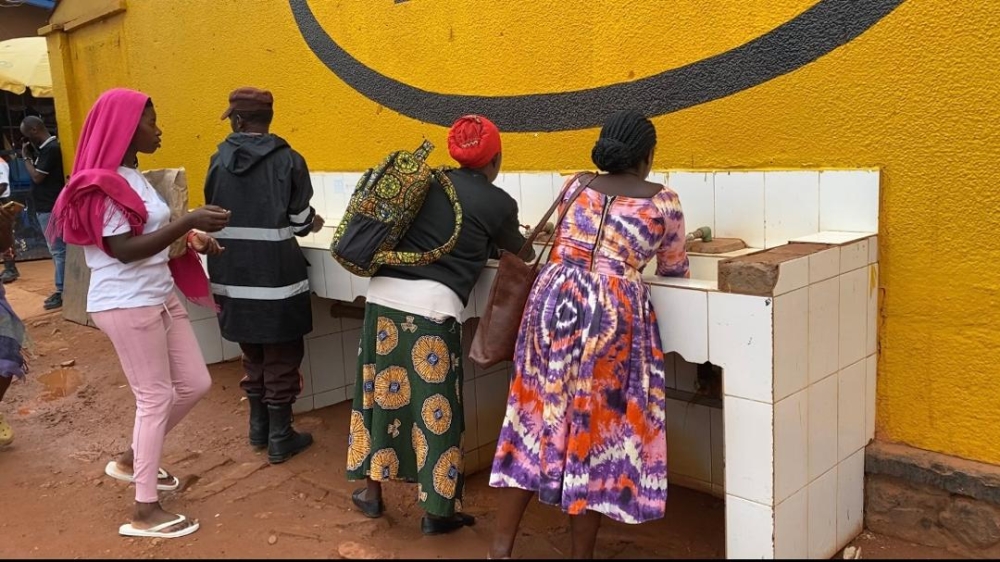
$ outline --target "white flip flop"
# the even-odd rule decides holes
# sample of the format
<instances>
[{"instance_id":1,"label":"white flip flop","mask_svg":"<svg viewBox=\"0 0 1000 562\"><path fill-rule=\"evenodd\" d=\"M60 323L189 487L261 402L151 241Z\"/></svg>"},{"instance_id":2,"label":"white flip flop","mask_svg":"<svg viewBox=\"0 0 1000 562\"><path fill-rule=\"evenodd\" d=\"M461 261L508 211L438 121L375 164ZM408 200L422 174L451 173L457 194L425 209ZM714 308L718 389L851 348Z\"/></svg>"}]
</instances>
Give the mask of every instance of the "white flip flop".
<instances>
[{"instance_id":1,"label":"white flip flop","mask_svg":"<svg viewBox=\"0 0 1000 562\"><path fill-rule=\"evenodd\" d=\"M161 524L148 529L138 529L133 527L131 523L122 525L119 529L119 534L123 536L149 538L178 538L189 535L195 532L199 529L200 525L197 521L188 526L173 532L163 532L163 530L174 526L184 522L188 519L183 515L178 515L176 519Z\"/></svg>"},{"instance_id":2,"label":"white flip flop","mask_svg":"<svg viewBox=\"0 0 1000 562\"><path fill-rule=\"evenodd\" d=\"M105 468L105 474L117 480L130 483L134 483L134 475L123 472L119 469L116 461L110 461ZM159 468L157 476L158 480L168 478L172 478L172 483L168 484L157 484L157 490L162 491L172 491L176 490L180 487L180 483L177 477L169 475L163 468Z\"/></svg>"}]
</instances>

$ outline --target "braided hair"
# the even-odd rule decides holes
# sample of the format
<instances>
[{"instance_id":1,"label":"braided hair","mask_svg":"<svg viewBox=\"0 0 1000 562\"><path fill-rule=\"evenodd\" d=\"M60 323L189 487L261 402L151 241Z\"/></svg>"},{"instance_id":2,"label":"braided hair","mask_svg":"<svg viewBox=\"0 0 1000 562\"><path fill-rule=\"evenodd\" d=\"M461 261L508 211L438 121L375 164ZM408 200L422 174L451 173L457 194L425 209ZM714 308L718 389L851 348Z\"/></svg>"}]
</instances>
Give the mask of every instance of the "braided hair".
<instances>
[{"instance_id":1,"label":"braided hair","mask_svg":"<svg viewBox=\"0 0 1000 562\"><path fill-rule=\"evenodd\" d=\"M599 138L593 147L591 156L594 164L601 170L608 173L619 173L636 168L649 154L656 144L656 130L651 121L635 111L623 111L614 114L607 118L602 128Z\"/></svg>"}]
</instances>

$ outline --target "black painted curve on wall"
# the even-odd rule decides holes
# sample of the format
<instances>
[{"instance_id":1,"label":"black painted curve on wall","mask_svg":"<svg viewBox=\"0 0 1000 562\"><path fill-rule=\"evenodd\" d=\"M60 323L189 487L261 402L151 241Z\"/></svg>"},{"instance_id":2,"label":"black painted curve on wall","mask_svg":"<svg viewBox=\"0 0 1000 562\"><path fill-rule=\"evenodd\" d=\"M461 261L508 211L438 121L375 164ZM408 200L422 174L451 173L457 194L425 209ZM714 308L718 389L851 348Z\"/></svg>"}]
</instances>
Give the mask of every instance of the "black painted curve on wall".
<instances>
[{"instance_id":1,"label":"black painted curve on wall","mask_svg":"<svg viewBox=\"0 0 1000 562\"><path fill-rule=\"evenodd\" d=\"M726 52L677 68L637 80L575 91L507 96L485 96L439 93L420 89L386 76L360 62L332 39L313 14L307 0L290 0L291 9L303 38L319 59L344 82L373 101L417 120L447 126L464 113L486 114L504 132L546 132L572 130L599 126L607 114L617 110L633 109L650 116L667 114L735 94L801 68L858 37L902 4L906 0L821 0L801 14L764 35Z\"/></svg>"}]
</instances>

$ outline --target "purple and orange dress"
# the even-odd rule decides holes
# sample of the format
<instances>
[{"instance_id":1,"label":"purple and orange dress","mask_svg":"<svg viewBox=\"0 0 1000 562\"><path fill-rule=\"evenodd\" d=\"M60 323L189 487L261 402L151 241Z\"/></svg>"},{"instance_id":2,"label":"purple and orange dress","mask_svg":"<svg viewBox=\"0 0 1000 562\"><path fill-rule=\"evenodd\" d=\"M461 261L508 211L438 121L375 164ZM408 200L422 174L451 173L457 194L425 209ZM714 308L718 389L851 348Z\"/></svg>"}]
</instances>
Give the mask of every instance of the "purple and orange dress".
<instances>
[{"instance_id":1,"label":"purple and orange dress","mask_svg":"<svg viewBox=\"0 0 1000 562\"><path fill-rule=\"evenodd\" d=\"M548 263L540 270L527 302L515 350L513 379L490 478L492 487L513 487L537 492L541 502L559 506L572 516L592 510L624 523L639 523L664 517L667 489L664 352L648 288L642 281L642 271L651 259L657 258L656 275L684 277L688 275L683 213L677 195L666 187L650 198L612 197L586 187L577 197L560 227ZM563 192L573 193L576 184Z\"/></svg>"}]
</instances>

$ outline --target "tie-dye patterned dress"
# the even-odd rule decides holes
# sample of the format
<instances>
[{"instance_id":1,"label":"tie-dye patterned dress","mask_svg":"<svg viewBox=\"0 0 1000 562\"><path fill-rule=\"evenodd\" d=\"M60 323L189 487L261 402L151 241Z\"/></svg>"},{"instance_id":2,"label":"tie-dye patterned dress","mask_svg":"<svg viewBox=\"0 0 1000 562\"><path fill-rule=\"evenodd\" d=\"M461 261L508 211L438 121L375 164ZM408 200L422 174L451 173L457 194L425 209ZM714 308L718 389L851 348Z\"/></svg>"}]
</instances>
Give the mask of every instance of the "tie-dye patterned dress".
<instances>
[{"instance_id":1,"label":"tie-dye patterned dress","mask_svg":"<svg viewBox=\"0 0 1000 562\"><path fill-rule=\"evenodd\" d=\"M666 188L651 198L608 196L587 187L573 203L559 231L548 264L541 270L528 299L516 347L513 378L489 485L537 491L541 502L559 506L572 516L592 509L624 523L639 523L664 517L667 489L664 356L655 313L641 275L646 264L655 257L659 276L688 276L688 261L684 246L684 220L677 194Z\"/></svg>"}]
</instances>

